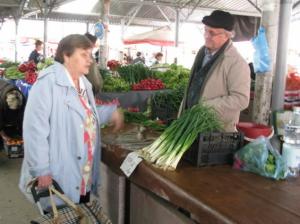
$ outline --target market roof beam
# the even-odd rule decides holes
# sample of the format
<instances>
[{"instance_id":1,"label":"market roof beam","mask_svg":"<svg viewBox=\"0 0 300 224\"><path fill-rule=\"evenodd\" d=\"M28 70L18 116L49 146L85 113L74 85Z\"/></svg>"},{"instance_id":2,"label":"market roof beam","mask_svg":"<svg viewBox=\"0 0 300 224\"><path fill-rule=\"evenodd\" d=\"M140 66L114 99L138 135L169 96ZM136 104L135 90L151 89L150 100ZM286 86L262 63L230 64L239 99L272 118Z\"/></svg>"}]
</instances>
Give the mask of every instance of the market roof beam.
<instances>
[{"instance_id":1,"label":"market roof beam","mask_svg":"<svg viewBox=\"0 0 300 224\"><path fill-rule=\"evenodd\" d=\"M161 6L157 5L156 6L163 16L167 21L168 23L172 23L171 22L168 17L163 11L160 7Z\"/></svg>"},{"instance_id":2,"label":"market roof beam","mask_svg":"<svg viewBox=\"0 0 300 224\"><path fill-rule=\"evenodd\" d=\"M246 0L260 13L262 13L262 11L256 4L251 1L253 0Z\"/></svg>"},{"instance_id":3,"label":"market roof beam","mask_svg":"<svg viewBox=\"0 0 300 224\"><path fill-rule=\"evenodd\" d=\"M126 0L119 0L120 3L132 3L132 4L140 2L141 3L144 5L148 5L153 6L153 4L155 4L159 5L164 6L179 7L180 5L175 3L162 1L156 1L150 0L152 1L145 0L141 2L142 1Z\"/></svg>"},{"instance_id":4,"label":"market roof beam","mask_svg":"<svg viewBox=\"0 0 300 224\"><path fill-rule=\"evenodd\" d=\"M189 11L185 19L184 18L184 22L187 22L189 18L193 13L197 7L198 7L202 0L198 0L197 2L190 12Z\"/></svg>"},{"instance_id":5,"label":"market roof beam","mask_svg":"<svg viewBox=\"0 0 300 224\"><path fill-rule=\"evenodd\" d=\"M139 12L143 5L144 4L140 4L136 9L134 13L126 25L124 29L124 34L125 32L129 26L136 16L138 12Z\"/></svg>"}]
</instances>

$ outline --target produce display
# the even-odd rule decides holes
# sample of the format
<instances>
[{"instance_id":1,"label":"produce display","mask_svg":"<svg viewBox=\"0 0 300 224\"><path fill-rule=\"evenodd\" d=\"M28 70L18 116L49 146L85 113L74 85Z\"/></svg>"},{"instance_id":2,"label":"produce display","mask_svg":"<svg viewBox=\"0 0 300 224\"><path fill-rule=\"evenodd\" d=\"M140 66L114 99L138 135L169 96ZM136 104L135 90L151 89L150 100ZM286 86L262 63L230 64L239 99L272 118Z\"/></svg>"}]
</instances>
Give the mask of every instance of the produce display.
<instances>
[{"instance_id":1,"label":"produce display","mask_svg":"<svg viewBox=\"0 0 300 224\"><path fill-rule=\"evenodd\" d=\"M115 71L122 65L118 62L120 61L115 60L111 60L107 62L107 65L111 71Z\"/></svg>"},{"instance_id":2,"label":"produce display","mask_svg":"<svg viewBox=\"0 0 300 224\"><path fill-rule=\"evenodd\" d=\"M182 85L182 86L177 89L166 92L157 93L152 97L151 102L152 113L151 114L152 118L158 118L167 122L174 120L177 116L180 105L184 95L184 90L185 86Z\"/></svg>"},{"instance_id":3,"label":"produce display","mask_svg":"<svg viewBox=\"0 0 300 224\"><path fill-rule=\"evenodd\" d=\"M139 124L143 126L148 127L155 130L159 131L163 131L166 127L161 120L151 120L147 115L147 111L146 113L136 112L132 112L124 110L124 119L125 123L132 123Z\"/></svg>"},{"instance_id":4,"label":"produce display","mask_svg":"<svg viewBox=\"0 0 300 224\"><path fill-rule=\"evenodd\" d=\"M141 80L146 79L152 77L153 73L150 69L142 64L134 64L132 65L128 65L119 67L117 70L120 77L127 82L131 84L134 84L140 82Z\"/></svg>"},{"instance_id":5,"label":"produce display","mask_svg":"<svg viewBox=\"0 0 300 224\"><path fill-rule=\"evenodd\" d=\"M4 72L4 77L7 79L24 79L25 75L24 72L21 72L18 67L17 65L13 65L13 66L7 68Z\"/></svg>"},{"instance_id":6,"label":"produce display","mask_svg":"<svg viewBox=\"0 0 300 224\"><path fill-rule=\"evenodd\" d=\"M131 87L130 83L126 82L126 81L119 77L115 77L108 75L104 76L103 75L103 79L104 83L102 91L105 92L126 92L130 90L131 88Z\"/></svg>"},{"instance_id":7,"label":"produce display","mask_svg":"<svg viewBox=\"0 0 300 224\"><path fill-rule=\"evenodd\" d=\"M166 128L164 132L150 145L140 150L140 155L147 161L154 164L162 169L175 170L179 162L183 155L190 147L196 139L199 133L203 133L221 130L223 126L217 116L216 112L212 108L199 104L194 106L190 109L185 111L178 119L173 121L170 126Z\"/></svg>"},{"instance_id":8,"label":"produce display","mask_svg":"<svg viewBox=\"0 0 300 224\"><path fill-rule=\"evenodd\" d=\"M37 71L36 73L37 68L35 63L32 60L31 62L20 64L22 65L19 65L18 69L25 74L25 80L27 83L33 85L37 78Z\"/></svg>"},{"instance_id":9,"label":"produce display","mask_svg":"<svg viewBox=\"0 0 300 224\"><path fill-rule=\"evenodd\" d=\"M149 78L147 79L141 80L140 82L132 85L132 90L155 90L164 89L165 87L164 83L159 79L155 79Z\"/></svg>"},{"instance_id":10,"label":"produce display","mask_svg":"<svg viewBox=\"0 0 300 224\"><path fill-rule=\"evenodd\" d=\"M0 68L6 69L10 67L17 66L18 66L19 63L17 63L9 61L4 61L4 62L0 64Z\"/></svg>"},{"instance_id":11,"label":"produce display","mask_svg":"<svg viewBox=\"0 0 300 224\"><path fill-rule=\"evenodd\" d=\"M169 68L169 69L164 72L156 71L154 72L153 76L154 78L162 80L163 83L165 83L167 89L177 89L182 87L180 86L182 86L186 87L189 79L190 74L190 70L178 65L172 64Z\"/></svg>"},{"instance_id":12,"label":"produce display","mask_svg":"<svg viewBox=\"0 0 300 224\"><path fill-rule=\"evenodd\" d=\"M46 58L45 60L38 63L37 66L37 70L40 71L46 68L54 63L54 59L52 58Z\"/></svg>"}]
</instances>

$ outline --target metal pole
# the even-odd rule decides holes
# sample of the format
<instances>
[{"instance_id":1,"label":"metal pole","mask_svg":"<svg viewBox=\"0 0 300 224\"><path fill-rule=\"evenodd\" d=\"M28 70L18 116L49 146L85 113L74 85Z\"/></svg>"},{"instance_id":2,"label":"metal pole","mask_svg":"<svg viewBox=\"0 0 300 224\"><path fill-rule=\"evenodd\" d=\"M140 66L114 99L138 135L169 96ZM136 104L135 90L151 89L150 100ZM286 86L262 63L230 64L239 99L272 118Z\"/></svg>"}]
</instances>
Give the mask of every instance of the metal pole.
<instances>
[{"instance_id":1,"label":"metal pole","mask_svg":"<svg viewBox=\"0 0 300 224\"><path fill-rule=\"evenodd\" d=\"M178 48L179 36L179 31L180 15L180 11L177 7L176 10L176 19L175 23L176 21L175 34L175 45L176 49ZM174 59L174 63L177 64L178 62L177 53L176 56Z\"/></svg>"},{"instance_id":2,"label":"metal pole","mask_svg":"<svg viewBox=\"0 0 300 224\"><path fill-rule=\"evenodd\" d=\"M100 67L106 69L107 65L108 53L108 28L109 22L108 15L110 3L110 0L100 0L100 1L102 8L101 15L101 19L105 27L103 39L100 43L99 52L99 57Z\"/></svg>"},{"instance_id":3,"label":"metal pole","mask_svg":"<svg viewBox=\"0 0 300 224\"><path fill-rule=\"evenodd\" d=\"M18 58L18 49L19 37L18 32L19 18L16 18L15 21L16 26L15 27L15 62L17 62Z\"/></svg>"},{"instance_id":4,"label":"metal pole","mask_svg":"<svg viewBox=\"0 0 300 224\"><path fill-rule=\"evenodd\" d=\"M175 47L178 47L179 35L179 29L180 17L179 10L177 7L176 12L176 21L175 36Z\"/></svg>"},{"instance_id":5,"label":"metal pole","mask_svg":"<svg viewBox=\"0 0 300 224\"><path fill-rule=\"evenodd\" d=\"M276 62L274 82L274 86L272 96L272 110L279 110L283 109L284 103L285 80L285 76L287 71L287 59L289 28L291 14L292 10L293 0L281 0L280 3L279 29L278 38L277 53Z\"/></svg>"},{"instance_id":6,"label":"metal pole","mask_svg":"<svg viewBox=\"0 0 300 224\"><path fill-rule=\"evenodd\" d=\"M89 22L87 22L86 25L86 33L89 33Z\"/></svg>"},{"instance_id":7,"label":"metal pole","mask_svg":"<svg viewBox=\"0 0 300 224\"><path fill-rule=\"evenodd\" d=\"M44 6L44 38L43 43L44 41L43 54L44 58L48 57L47 56L47 50L46 52L47 47L48 35L47 37L48 31L48 16L49 8L48 10L49 3L48 5L49 1L50 0L46 0Z\"/></svg>"}]
</instances>

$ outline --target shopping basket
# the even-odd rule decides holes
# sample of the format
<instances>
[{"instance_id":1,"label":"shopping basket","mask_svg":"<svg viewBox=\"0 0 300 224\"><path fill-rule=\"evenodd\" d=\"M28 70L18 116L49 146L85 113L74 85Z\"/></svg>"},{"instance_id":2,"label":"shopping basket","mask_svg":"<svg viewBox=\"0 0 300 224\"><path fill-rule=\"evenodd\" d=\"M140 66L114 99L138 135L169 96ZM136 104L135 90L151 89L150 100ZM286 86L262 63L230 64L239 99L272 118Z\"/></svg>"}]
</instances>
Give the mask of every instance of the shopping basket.
<instances>
[{"instance_id":1,"label":"shopping basket","mask_svg":"<svg viewBox=\"0 0 300 224\"><path fill-rule=\"evenodd\" d=\"M97 200L95 200L90 203L80 204L76 204L72 202L69 198L64 195L62 190L59 186L56 181L53 180L53 185L46 190L40 191L37 190L37 181L34 182L31 188L31 190L34 200L38 207L41 214L41 216L31 221L31 224L112 224L108 217L104 213L102 208ZM52 212L45 214L40 204L40 198L49 196L50 203L52 208ZM63 201L65 202L66 206L59 208L55 205L53 195L54 194Z\"/></svg>"}]
</instances>

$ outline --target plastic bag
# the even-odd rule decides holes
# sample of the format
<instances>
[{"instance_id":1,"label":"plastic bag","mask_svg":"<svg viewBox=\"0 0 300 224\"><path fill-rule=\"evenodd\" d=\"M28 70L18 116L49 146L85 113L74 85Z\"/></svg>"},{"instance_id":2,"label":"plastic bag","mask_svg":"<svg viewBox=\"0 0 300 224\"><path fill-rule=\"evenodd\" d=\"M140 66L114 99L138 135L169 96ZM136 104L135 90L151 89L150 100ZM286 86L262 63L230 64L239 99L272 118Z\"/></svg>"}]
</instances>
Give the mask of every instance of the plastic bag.
<instances>
[{"instance_id":1,"label":"plastic bag","mask_svg":"<svg viewBox=\"0 0 300 224\"><path fill-rule=\"evenodd\" d=\"M255 50L253 60L253 64L255 73L264 73L270 71L270 61L269 50L267 41L265 33L265 28L261 27L260 27L258 31L258 32L257 36L252 39L252 43Z\"/></svg>"},{"instance_id":2,"label":"plastic bag","mask_svg":"<svg viewBox=\"0 0 300 224\"><path fill-rule=\"evenodd\" d=\"M281 179L285 179L288 173L287 167L282 157L277 150L274 150L268 139L264 137L259 137L259 138L243 147L243 148L236 152L234 156L234 163L233 167L240 170L252 172L266 177L271 178L278 180Z\"/></svg>"}]
</instances>

